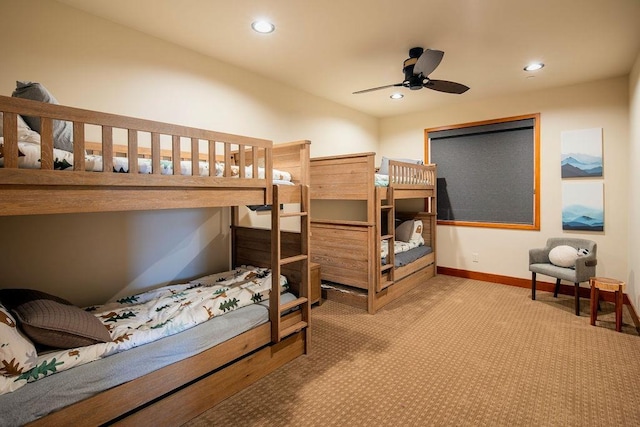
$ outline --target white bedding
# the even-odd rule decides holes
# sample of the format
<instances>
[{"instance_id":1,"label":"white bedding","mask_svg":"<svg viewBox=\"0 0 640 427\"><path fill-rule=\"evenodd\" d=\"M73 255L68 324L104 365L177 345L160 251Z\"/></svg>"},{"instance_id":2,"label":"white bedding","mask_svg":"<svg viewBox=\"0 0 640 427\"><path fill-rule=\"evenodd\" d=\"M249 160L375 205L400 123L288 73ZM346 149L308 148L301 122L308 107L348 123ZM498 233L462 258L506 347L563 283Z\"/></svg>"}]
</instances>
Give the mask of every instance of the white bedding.
<instances>
[{"instance_id":1,"label":"white bedding","mask_svg":"<svg viewBox=\"0 0 640 427\"><path fill-rule=\"evenodd\" d=\"M35 367L21 375L7 376L0 375L0 394L11 392L27 384L57 372L62 371L169 336L193 327L210 319L251 304L267 300L271 287L271 270L244 266L231 271L210 275L184 284L167 286L100 306L88 308L107 328L113 341L73 349L55 350L38 355ZM280 276L281 292L288 289L287 278Z\"/></svg>"},{"instance_id":2,"label":"white bedding","mask_svg":"<svg viewBox=\"0 0 640 427\"><path fill-rule=\"evenodd\" d=\"M396 240L394 243L394 254L405 252L424 244L424 240L420 241L415 241L405 242ZM387 257L389 253L388 250L388 241L384 240L381 243L381 258L383 259Z\"/></svg>"},{"instance_id":3,"label":"white bedding","mask_svg":"<svg viewBox=\"0 0 640 427\"><path fill-rule=\"evenodd\" d=\"M375 176L375 186L384 187L389 187L389 175L380 174L376 173ZM411 181L403 182L401 178L397 183L402 184L430 185L433 184L426 179L422 181L416 181L412 178ZM398 179L402 177L395 178Z\"/></svg>"},{"instance_id":4,"label":"white bedding","mask_svg":"<svg viewBox=\"0 0 640 427\"><path fill-rule=\"evenodd\" d=\"M424 245L425 241L422 234L423 230L423 224L422 220L408 220L403 222L395 228L394 253L395 254L406 252L416 247ZM388 240L381 240L381 258L384 259L388 256Z\"/></svg>"},{"instance_id":5,"label":"white bedding","mask_svg":"<svg viewBox=\"0 0 640 427\"><path fill-rule=\"evenodd\" d=\"M19 168L34 169L40 169L40 145L32 142L18 142L19 154L18 164ZM73 169L73 153L66 151L54 149L53 155L54 159L54 169L59 170ZM99 172L103 170L102 156L96 155L85 155L85 165L86 171ZM129 166L127 157L113 157L113 172L127 173ZM139 173L146 174L152 174L152 166L151 159L138 158L138 165ZM280 182L292 182L291 174L287 172L273 169L273 180ZM173 162L169 160L160 160L161 174L166 175L173 175ZM191 161L180 161L182 175L191 175L192 167ZM199 161L199 176L209 176L209 170L210 166L208 162ZM224 176L224 162L216 162L216 169L215 176ZM253 178L253 170L252 166L245 166L245 178ZM4 161L2 153L3 140L0 136L0 167L4 167ZM239 166L232 165L231 172L233 177L239 177ZM258 179L264 179L265 175L264 168L258 168Z\"/></svg>"}]
</instances>

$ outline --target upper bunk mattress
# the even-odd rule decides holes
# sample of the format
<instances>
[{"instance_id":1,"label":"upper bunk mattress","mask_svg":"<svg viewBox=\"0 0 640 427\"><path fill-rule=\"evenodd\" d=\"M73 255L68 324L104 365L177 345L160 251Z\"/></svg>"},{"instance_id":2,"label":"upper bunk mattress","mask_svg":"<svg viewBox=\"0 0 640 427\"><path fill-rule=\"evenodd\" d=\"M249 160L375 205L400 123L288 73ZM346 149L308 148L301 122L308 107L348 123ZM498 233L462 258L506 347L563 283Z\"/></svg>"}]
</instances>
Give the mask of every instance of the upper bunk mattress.
<instances>
[{"instance_id":1,"label":"upper bunk mattress","mask_svg":"<svg viewBox=\"0 0 640 427\"><path fill-rule=\"evenodd\" d=\"M407 179L406 182L400 177L396 177L396 184L404 184L427 185L432 185L435 184L428 179L417 179L415 178ZM376 173L374 182L376 187L389 187L389 175L387 175Z\"/></svg>"},{"instance_id":2,"label":"upper bunk mattress","mask_svg":"<svg viewBox=\"0 0 640 427\"><path fill-rule=\"evenodd\" d=\"M41 153L39 143L20 141L18 145L19 155L18 164L19 168L30 169L40 169ZM53 148L54 170L71 170L73 166L74 154L71 152ZM88 153L85 157L85 170L92 172L102 172L103 168L102 156ZM116 156L113 160L113 172L120 173L128 173L129 167L129 158ZM273 181L279 183L291 183L292 178L289 172L273 169ZM138 171L142 174L152 174L152 160L148 158L138 158ZM165 175L174 175L173 160L160 160L160 174ZM192 162L184 160L180 162L180 175L192 176ZM210 170L210 164L205 161L199 161L199 170L196 175L203 176L209 176ZM224 173L224 162L215 162L215 176L221 177ZM2 151L4 139L0 136L0 167L5 166ZM238 166L232 164L231 169L232 177L239 177L240 171ZM245 166L245 178L252 178L253 170L252 166ZM263 167L258 167L258 179L265 179L265 171Z\"/></svg>"}]
</instances>

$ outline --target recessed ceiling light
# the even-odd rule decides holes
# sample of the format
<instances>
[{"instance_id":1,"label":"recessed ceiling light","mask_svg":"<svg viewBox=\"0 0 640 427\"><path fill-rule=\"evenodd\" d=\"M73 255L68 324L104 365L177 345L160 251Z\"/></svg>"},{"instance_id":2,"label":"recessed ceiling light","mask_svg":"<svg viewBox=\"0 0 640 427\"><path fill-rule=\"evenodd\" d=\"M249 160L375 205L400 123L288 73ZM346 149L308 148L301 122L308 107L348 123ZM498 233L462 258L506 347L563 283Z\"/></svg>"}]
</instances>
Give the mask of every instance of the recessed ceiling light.
<instances>
[{"instance_id":1,"label":"recessed ceiling light","mask_svg":"<svg viewBox=\"0 0 640 427\"><path fill-rule=\"evenodd\" d=\"M390 98L393 99L400 99L404 97L405 96L401 93L394 93L390 95Z\"/></svg>"},{"instance_id":2,"label":"recessed ceiling light","mask_svg":"<svg viewBox=\"0 0 640 427\"><path fill-rule=\"evenodd\" d=\"M544 67L544 64L542 63L532 63L523 68L526 71L535 71L540 69Z\"/></svg>"},{"instance_id":3,"label":"recessed ceiling light","mask_svg":"<svg viewBox=\"0 0 640 427\"><path fill-rule=\"evenodd\" d=\"M264 34L273 32L275 29L275 25L268 21L264 20L257 20L252 23L251 26L253 30L259 33L263 33Z\"/></svg>"}]
</instances>

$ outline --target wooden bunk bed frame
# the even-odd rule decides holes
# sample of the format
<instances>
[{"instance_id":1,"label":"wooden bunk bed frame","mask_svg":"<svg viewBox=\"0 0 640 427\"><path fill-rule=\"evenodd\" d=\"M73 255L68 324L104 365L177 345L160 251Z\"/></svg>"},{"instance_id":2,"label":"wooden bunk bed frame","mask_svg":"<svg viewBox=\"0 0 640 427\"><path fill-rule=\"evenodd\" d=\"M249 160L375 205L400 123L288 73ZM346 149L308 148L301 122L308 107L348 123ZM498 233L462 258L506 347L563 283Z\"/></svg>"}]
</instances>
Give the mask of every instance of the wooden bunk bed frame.
<instances>
[{"instance_id":1,"label":"wooden bunk bed frame","mask_svg":"<svg viewBox=\"0 0 640 427\"><path fill-rule=\"evenodd\" d=\"M189 420L295 358L308 352L309 340L309 167L309 141L273 145L271 141L20 99L0 96L0 112L4 112L4 167L0 168L0 216L187 208L226 207L256 204L300 204L299 212L283 214L277 209L272 212L272 229L262 230L232 225L232 266L244 264L271 268L273 278L268 322L194 356L105 391L36 420L28 425L156 425L159 418L166 425L178 425ZM17 114L42 118L41 169L18 169ZM53 170L53 119L73 122L74 146L73 170ZM168 156L190 160L194 172L200 160L212 162L224 160L224 176L202 176L160 175L160 158ZM85 172L84 151L104 153L104 172ZM298 298L290 303L280 304L279 276L285 273ZM272 185L272 167L290 172L294 186ZM282 232L279 221L285 216L300 217L300 233ZM111 159L115 154L129 157L129 173L113 173ZM101 128L102 141L98 143L85 141L86 124ZM137 174L137 159L149 156L153 165L153 174ZM127 130L126 145L114 144L113 128ZM251 161L252 177L258 177L258 163L264 164L265 175L263 179L245 177L245 168ZM150 134L151 147L139 147L138 136L142 133ZM171 142L170 150L161 150L161 135L169 135ZM232 177L231 164L239 166L239 176ZM184 139L191 142L186 154L182 147ZM209 146L203 154L199 148L203 142Z\"/></svg>"},{"instance_id":2,"label":"wooden bunk bed frame","mask_svg":"<svg viewBox=\"0 0 640 427\"><path fill-rule=\"evenodd\" d=\"M366 202L366 221L330 220L311 218L311 261L321 264L321 279L354 288L362 292L326 291L327 298L364 308L372 314L385 305L432 277L436 274L436 165L419 165L390 160L389 165L389 187L375 186L375 153L362 153L310 159L311 187L311 200L357 200ZM423 223L422 234L426 244L433 249L431 253L405 266L396 268L393 250L389 251L388 263L382 267L380 260L381 241L385 240L393 248L396 215L401 219L421 219ZM426 211L409 213L396 212L396 202L403 199L424 199Z\"/></svg>"}]
</instances>

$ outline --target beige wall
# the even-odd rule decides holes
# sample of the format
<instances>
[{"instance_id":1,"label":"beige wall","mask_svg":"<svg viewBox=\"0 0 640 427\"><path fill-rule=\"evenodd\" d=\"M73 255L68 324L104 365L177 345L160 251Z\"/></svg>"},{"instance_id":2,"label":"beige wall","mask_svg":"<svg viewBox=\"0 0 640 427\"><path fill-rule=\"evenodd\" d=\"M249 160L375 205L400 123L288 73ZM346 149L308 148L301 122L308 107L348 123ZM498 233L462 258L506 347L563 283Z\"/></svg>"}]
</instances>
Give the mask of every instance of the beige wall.
<instances>
[{"instance_id":1,"label":"beige wall","mask_svg":"<svg viewBox=\"0 0 640 427\"><path fill-rule=\"evenodd\" d=\"M377 151L379 156L422 157L424 128L538 112L542 113L542 231L526 232L439 226L438 233L438 264L448 267L527 278L527 249L542 245L548 236L569 235L561 230L560 131L602 126L604 132L605 194L605 233L577 235L598 241L600 258L598 274L626 278L637 289L634 273L640 263L638 214L639 208L640 117L639 58L632 76L517 96L505 97L382 120L376 119L84 13L53 1L22 0L16 1L0 0L0 26L3 30L2 65L0 69L0 94L10 95L17 79L42 81L63 104L265 138L280 142L301 139L311 139L311 157L365 151ZM0 222L0 271L4 271L0 287L30 286L52 291L79 304L90 304L155 285L225 268L228 263L227 209L121 213L2 218ZM471 263L471 252L479 253L479 263ZM23 24L28 15L29 31Z\"/></svg>"},{"instance_id":2,"label":"beige wall","mask_svg":"<svg viewBox=\"0 0 640 427\"><path fill-rule=\"evenodd\" d=\"M270 139L279 142L304 139L312 140L311 156L377 150L378 124L374 118L274 82L52 1L25 0L21 1L0 0L0 27L3 31L2 62L0 69L0 95L11 95L17 79L42 82L62 104ZM228 208L190 211L147 212L2 218L0 222L0 269L3 273L0 287L32 287L51 291L78 304L90 304L160 284L228 267Z\"/></svg>"},{"instance_id":3,"label":"beige wall","mask_svg":"<svg viewBox=\"0 0 640 427\"><path fill-rule=\"evenodd\" d=\"M631 300L636 308L640 308L640 266L640 155L640 53L639 53L629 79L630 95L630 128L631 130L629 164L629 257L629 271L627 279L629 286L628 293Z\"/></svg>"},{"instance_id":4,"label":"beige wall","mask_svg":"<svg viewBox=\"0 0 640 427\"><path fill-rule=\"evenodd\" d=\"M628 272L628 241L629 181L628 176L629 160L629 98L628 77L607 80L514 96L509 96L422 112L414 115L383 119L380 127L381 137L379 155L423 158L423 132L426 128L541 112L541 231L502 230L466 227L438 226L438 265L453 268L529 279L528 264L528 248L544 246L547 237L558 236L580 237L595 240L598 245L598 274L624 279ZM561 229L560 135L562 131L603 127L603 142L605 197L605 231L601 233L567 233ZM479 254L479 263L474 263L471 259L474 252Z\"/></svg>"}]
</instances>

